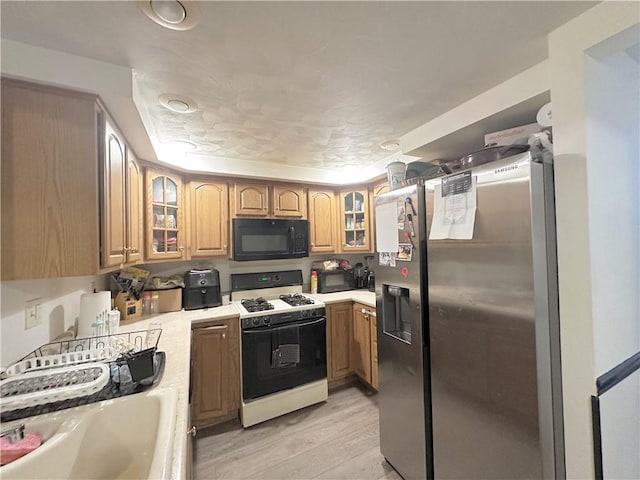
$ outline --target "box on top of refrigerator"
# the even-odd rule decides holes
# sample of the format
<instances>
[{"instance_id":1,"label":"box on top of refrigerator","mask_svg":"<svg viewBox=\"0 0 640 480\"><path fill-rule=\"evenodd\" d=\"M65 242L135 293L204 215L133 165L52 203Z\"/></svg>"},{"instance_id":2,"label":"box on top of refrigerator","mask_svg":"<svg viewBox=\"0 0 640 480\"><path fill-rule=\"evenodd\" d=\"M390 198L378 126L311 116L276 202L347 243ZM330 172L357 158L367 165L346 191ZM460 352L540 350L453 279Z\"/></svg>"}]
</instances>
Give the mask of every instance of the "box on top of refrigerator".
<instances>
[{"instance_id":1,"label":"box on top of refrigerator","mask_svg":"<svg viewBox=\"0 0 640 480\"><path fill-rule=\"evenodd\" d=\"M537 122L529 124L511 128L505 130L489 133L484 136L484 142L485 146L498 146L511 145L515 143L522 143L526 144L530 134L541 132L542 128Z\"/></svg>"}]
</instances>

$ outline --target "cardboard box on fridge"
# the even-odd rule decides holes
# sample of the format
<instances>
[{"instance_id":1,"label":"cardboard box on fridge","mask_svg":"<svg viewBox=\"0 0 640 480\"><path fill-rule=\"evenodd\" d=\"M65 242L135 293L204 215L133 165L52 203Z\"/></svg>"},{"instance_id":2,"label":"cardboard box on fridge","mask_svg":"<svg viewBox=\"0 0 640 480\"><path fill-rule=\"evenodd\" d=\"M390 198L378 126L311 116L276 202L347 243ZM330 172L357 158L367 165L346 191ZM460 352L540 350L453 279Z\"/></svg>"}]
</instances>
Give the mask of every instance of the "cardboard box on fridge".
<instances>
[{"instance_id":1,"label":"cardboard box on fridge","mask_svg":"<svg viewBox=\"0 0 640 480\"><path fill-rule=\"evenodd\" d=\"M175 289L153 290L152 289L151 294L158 294L159 305L158 306L158 313L164 313L169 312L178 311L182 310L182 288L173 288Z\"/></svg>"},{"instance_id":2,"label":"cardboard box on fridge","mask_svg":"<svg viewBox=\"0 0 640 480\"><path fill-rule=\"evenodd\" d=\"M485 135L484 140L485 146L498 146L511 145L515 143L527 143L527 139L531 134L540 132L543 128L537 123L533 123L495 132L493 132Z\"/></svg>"},{"instance_id":3,"label":"cardboard box on fridge","mask_svg":"<svg viewBox=\"0 0 640 480\"><path fill-rule=\"evenodd\" d=\"M114 303L115 307L119 310L121 315L121 319L126 321L127 320L137 319L141 317L142 313L142 300L137 300L133 297L129 298L129 294L125 292L121 292L116 295Z\"/></svg>"}]
</instances>

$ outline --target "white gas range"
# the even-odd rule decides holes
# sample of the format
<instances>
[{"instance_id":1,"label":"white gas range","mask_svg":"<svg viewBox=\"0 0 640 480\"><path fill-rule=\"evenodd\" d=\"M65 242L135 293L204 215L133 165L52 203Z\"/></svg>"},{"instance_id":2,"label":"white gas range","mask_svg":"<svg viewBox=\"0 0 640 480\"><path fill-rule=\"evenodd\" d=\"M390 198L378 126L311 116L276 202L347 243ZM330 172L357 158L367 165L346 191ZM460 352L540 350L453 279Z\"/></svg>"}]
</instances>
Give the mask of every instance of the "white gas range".
<instances>
[{"instance_id":1,"label":"white gas range","mask_svg":"<svg viewBox=\"0 0 640 480\"><path fill-rule=\"evenodd\" d=\"M298 270L261 273L231 275L232 301L239 308L241 324L242 392L241 418L243 426L247 427L301 408L326 400L328 395L326 375L326 329L325 308L323 303L302 294L302 272Z\"/></svg>"}]
</instances>

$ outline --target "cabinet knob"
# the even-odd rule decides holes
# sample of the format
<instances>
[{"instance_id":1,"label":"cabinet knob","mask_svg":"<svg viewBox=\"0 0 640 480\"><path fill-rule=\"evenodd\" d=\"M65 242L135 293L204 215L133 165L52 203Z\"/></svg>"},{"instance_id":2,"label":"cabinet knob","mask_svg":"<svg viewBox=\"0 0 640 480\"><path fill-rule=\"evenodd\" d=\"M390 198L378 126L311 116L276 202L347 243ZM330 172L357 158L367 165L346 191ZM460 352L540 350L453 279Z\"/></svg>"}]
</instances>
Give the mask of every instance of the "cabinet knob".
<instances>
[{"instance_id":1,"label":"cabinet knob","mask_svg":"<svg viewBox=\"0 0 640 480\"><path fill-rule=\"evenodd\" d=\"M195 437L197 433L197 428L196 426L192 426L187 432L187 435L189 435L193 437Z\"/></svg>"},{"instance_id":2,"label":"cabinet knob","mask_svg":"<svg viewBox=\"0 0 640 480\"><path fill-rule=\"evenodd\" d=\"M185 249L185 247L183 246L181 246L177 249L181 252L183 252Z\"/></svg>"},{"instance_id":3,"label":"cabinet knob","mask_svg":"<svg viewBox=\"0 0 640 480\"><path fill-rule=\"evenodd\" d=\"M226 333L223 333L222 335L222 339L226 339Z\"/></svg>"}]
</instances>

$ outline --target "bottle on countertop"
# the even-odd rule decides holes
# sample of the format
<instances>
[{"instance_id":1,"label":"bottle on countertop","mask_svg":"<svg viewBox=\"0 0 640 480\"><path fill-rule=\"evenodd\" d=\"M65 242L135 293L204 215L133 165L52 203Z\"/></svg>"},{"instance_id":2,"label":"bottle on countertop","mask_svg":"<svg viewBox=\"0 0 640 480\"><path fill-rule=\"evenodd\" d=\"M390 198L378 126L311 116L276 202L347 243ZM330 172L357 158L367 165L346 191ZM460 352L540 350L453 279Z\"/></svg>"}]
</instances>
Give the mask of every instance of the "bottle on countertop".
<instances>
[{"instance_id":1,"label":"bottle on countertop","mask_svg":"<svg viewBox=\"0 0 640 480\"><path fill-rule=\"evenodd\" d=\"M151 309L150 314L155 314L159 313L159 295L157 292L153 292L151 298Z\"/></svg>"},{"instance_id":2,"label":"bottle on countertop","mask_svg":"<svg viewBox=\"0 0 640 480\"><path fill-rule=\"evenodd\" d=\"M311 293L313 294L317 294L317 288L318 278L317 273L315 270L311 272L311 278L310 283Z\"/></svg>"}]
</instances>

